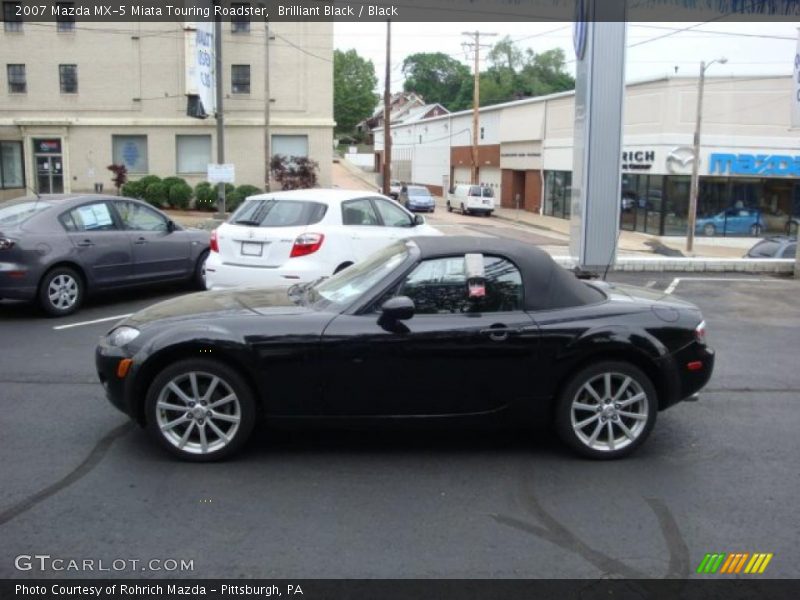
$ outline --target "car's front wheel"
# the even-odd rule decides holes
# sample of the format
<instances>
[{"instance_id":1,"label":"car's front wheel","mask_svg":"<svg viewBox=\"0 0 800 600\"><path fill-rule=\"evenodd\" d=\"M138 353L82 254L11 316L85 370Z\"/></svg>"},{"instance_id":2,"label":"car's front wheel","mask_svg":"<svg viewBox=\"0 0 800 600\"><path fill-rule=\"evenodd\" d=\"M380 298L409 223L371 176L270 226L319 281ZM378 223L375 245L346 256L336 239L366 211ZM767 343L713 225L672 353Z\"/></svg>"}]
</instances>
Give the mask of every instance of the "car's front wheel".
<instances>
[{"instance_id":1,"label":"car's front wheel","mask_svg":"<svg viewBox=\"0 0 800 600\"><path fill-rule=\"evenodd\" d=\"M584 456L597 459L614 459L627 455L644 442L655 424L657 409L657 394L651 381L640 369L626 362L604 361L586 367L574 375L563 389L558 399L556 409L556 429L563 441Z\"/></svg>"},{"instance_id":2,"label":"car's front wheel","mask_svg":"<svg viewBox=\"0 0 800 600\"><path fill-rule=\"evenodd\" d=\"M85 288L82 277L74 270L68 267L56 267L47 273L43 278L39 287L39 303L43 310L52 316L64 316L74 313L81 305L83 301Z\"/></svg>"},{"instance_id":3,"label":"car's front wheel","mask_svg":"<svg viewBox=\"0 0 800 600\"><path fill-rule=\"evenodd\" d=\"M255 423L256 407L252 391L246 381L236 370L218 361L206 359L188 359L173 363L156 376L148 391L146 399L146 415L147 429L160 445L173 454L185 460L199 462L212 461L227 458L239 451L251 434Z\"/></svg>"},{"instance_id":4,"label":"car's front wheel","mask_svg":"<svg viewBox=\"0 0 800 600\"><path fill-rule=\"evenodd\" d=\"M750 234L753 236L760 236L762 231L762 227L758 224L753 224L750 228Z\"/></svg>"},{"instance_id":5,"label":"car's front wheel","mask_svg":"<svg viewBox=\"0 0 800 600\"><path fill-rule=\"evenodd\" d=\"M708 237L712 237L716 235L716 227L712 224L708 223L710 224L706 224L703 228L703 231L704 235Z\"/></svg>"}]
</instances>

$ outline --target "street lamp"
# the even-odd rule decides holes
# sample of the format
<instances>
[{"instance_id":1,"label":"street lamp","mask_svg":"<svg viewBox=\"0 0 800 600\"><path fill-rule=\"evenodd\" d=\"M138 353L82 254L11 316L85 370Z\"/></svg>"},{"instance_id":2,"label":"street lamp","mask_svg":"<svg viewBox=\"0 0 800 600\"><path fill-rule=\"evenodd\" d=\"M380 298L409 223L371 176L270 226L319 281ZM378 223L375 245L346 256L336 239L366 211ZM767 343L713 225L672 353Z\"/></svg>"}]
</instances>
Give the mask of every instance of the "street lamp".
<instances>
[{"instance_id":1,"label":"street lamp","mask_svg":"<svg viewBox=\"0 0 800 600\"><path fill-rule=\"evenodd\" d=\"M692 168L688 214L687 237L686 252L693 252L694 235L696 223L697 203L699 187L700 140L702 121L702 108L704 89L705 73L708 68L716 63L723 64L727 63L727 58L721 57L708 62L701 61L698 83L697 102L696 121L693 142L693 154L694 158Z\"/></svg>"}]
</instances>

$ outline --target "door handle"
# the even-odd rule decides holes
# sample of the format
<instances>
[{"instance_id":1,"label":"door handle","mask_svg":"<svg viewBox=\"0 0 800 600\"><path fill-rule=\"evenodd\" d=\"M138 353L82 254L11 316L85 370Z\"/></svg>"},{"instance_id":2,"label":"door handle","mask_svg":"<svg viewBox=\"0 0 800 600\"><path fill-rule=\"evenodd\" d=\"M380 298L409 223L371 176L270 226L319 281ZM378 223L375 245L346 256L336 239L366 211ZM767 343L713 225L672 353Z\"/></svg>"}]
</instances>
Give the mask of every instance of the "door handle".
<instances>
[{"instance_id":1,"label":"door handle","mask_svg":"<svg viewBox=\"0 0 800 600\"><path fill-rule=\"evenodd\" d=\"M133 243L140 245L147 244L148 242L147 238L141 237Z\"/></svg>"},{"instance_id":2,"label":"door handle","mask_svg":"<svg viewBox=\"0 0 800 600\"><path fill-rule=\"evenodd\" d=\"M79 241L76 245L79 247L90 247L95 245L91 240L87 239L80 242Z\"/></svg>"},{"instance_id":3,"label":"door handle","mask_svg":"<svg viewBox=\"0 0 800 600\"><path fill-rule=\"evenodd\" d=\"M493 341L501 342L507 340L510 334L516 332L517 330L511 328L505 327L492 327L481 330L481 334L486 335Z\"/></svg>"}]
</instances>

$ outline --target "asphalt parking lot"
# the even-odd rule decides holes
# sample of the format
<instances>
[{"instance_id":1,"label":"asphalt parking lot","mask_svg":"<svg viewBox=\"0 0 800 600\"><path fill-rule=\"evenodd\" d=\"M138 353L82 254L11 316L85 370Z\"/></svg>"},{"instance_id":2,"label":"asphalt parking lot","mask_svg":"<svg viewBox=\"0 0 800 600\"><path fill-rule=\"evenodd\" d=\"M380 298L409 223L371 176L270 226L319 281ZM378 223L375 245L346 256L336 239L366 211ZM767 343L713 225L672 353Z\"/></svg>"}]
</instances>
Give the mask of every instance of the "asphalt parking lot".
<instances>
[{"instance_id":1,"label":"asphalt parking lot","mask_svg":"<svg viewBox=\"0 0 800 600\"><path fill-rule=\"evenodd\" d=\"M177 286L102 297L71 318L45 319L34 308L0 302L0 338L4 343L0 365L0 540L0 577L91 577L93 573L15 570L16 555L43 554L70 559L193 559L193 572L135 571L96 573L101 576L432 578L487 577L690 577L706 552L774 552L764 577L797 578L797 516L800 407L800 283L787 279L760 277L693 278L685 274L611 274L608 279L666 290L699 304L708 322L709 342L718 350L716 372L699 402L681 404L661 414L652 438L632 458L603 464L575 458L550 434L539 432L417 432L275 431L264 428L234 462L199 465L173 461L106 401L94 370L93 351L97 339L114 325L113 318L187 291Z\"/></svg>"}]
</instances>

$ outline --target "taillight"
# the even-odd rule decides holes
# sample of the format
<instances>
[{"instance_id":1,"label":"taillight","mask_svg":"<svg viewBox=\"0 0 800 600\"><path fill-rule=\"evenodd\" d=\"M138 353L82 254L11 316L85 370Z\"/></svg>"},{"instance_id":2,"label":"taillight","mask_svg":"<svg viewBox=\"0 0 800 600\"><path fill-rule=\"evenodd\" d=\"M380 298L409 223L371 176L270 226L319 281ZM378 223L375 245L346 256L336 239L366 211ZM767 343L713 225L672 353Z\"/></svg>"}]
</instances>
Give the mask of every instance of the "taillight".
<instances>
[{"instance_id":1,"label":"taillight","mask_svg":"<svg viewBox=\"0 0 800 600\"><path fill-rule=\"evenodd\" d=\"M10 239L2 237L0 237L0 250L4 250L12 248L14 245L14 241Z\"/></svg>"},{"instance_id":2,"label":"taillight","mask_svg":"<svg viewBox=\"0 0 800 600\"><path fill-rule=\"evenodd\" d=\"M701 344L706 344L706 325L705 321L701 321L695 329L694 333L696 341Z\"/></svg>"},{"instance_id":3,"label":"taillight","mask_svg":"<svg viewBox=\"0 0 800 600\"><path fill-rule=\"evenodd\" d=\"M290 257L299 257L312 254L319 250L324 240L324 234L316 233L304 233L297 237L291 250Z\"/></svg>"},{"instance_id":4,"label":"taillight","mask_svg":"<svg viewBox=\"0 0 800 600\"><path fill-rule=\"evenodd\" d=\"M211 252L219 253L219 247L218 242L217 231L213 230L211 234L210 242L209 246Z\"/></svg>"}]
</instances>

